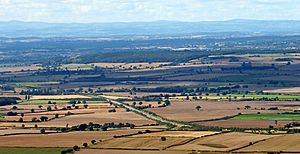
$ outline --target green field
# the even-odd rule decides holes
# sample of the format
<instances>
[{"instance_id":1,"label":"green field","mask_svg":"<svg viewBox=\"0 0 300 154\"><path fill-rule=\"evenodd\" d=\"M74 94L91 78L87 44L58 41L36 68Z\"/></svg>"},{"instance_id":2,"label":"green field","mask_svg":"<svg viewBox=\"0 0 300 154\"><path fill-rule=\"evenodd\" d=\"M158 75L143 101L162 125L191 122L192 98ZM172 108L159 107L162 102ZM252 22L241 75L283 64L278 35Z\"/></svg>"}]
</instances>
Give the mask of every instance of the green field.
<instances>
[{"instance_id":1,"label":"green field","mask_svg":"<svg viewBox=\"0 0 300 154\"><path fill-rule=\"evenodd\" d=\"M0 154L60 154L62 150L65 150L62 148L23 148L7 147L0 147Z\"/></svg>"},{"instance_id":2,"label":"green field","mask_svg":"<svg viewBox=\"0 0 300 154\"><path fill-rule=\"evenodd\" d=\"M247 114L243 115L240 115L233 118L230 120L300 120L300 114Z\"/></svg>"}]
</instances>

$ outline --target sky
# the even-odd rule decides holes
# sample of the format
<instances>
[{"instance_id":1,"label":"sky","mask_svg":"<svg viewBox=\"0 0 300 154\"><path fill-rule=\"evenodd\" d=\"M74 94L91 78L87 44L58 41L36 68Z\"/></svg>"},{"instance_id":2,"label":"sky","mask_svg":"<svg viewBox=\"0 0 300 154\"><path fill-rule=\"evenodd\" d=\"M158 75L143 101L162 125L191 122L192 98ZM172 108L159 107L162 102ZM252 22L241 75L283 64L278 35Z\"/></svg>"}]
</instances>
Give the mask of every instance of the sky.
<instances>
[{"instance_id":1,"label":"sky","mask_svg":"<svg viewBox=\"0 0 300 154\"><path fill-rule=\"evenodd\" d=\"M0 21L9 21L13 20L28 21L36 21L58 23L89 23L112 22L154 21L162 20L177 21L187 21L191 22L204 21L219 21L235 19L275 20L300 20L300 0L0 0Z\"/></svg>"}]
</instances>

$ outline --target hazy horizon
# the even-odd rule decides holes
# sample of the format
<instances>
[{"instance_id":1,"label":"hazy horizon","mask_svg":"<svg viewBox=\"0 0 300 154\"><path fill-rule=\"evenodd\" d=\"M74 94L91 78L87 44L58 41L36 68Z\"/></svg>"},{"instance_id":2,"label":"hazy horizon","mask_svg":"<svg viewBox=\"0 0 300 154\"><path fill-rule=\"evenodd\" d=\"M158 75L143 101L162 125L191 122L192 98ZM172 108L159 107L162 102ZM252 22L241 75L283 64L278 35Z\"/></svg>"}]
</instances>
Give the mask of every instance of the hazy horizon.
<instances>
[{"instance_id":1,"label":"hazy horizon","mask_svg":"<svg viewBox=\"0 0 300 154\"><path fill-rule=\"evenodd\" d=\"M223 21L239 19L252 20L300 20L300 2L296 0L245 0L241 1L231 0L187 0L183 1L179 0L166 0L162 2L158 0L146 1L148 0L62 0L54 0L50 1L42 0L0 0L0 21L17 21L36 22L59 23L99 23L122 22L142 22L165 21L195 22L206 21Z\"/></svg>"}]
</instances>

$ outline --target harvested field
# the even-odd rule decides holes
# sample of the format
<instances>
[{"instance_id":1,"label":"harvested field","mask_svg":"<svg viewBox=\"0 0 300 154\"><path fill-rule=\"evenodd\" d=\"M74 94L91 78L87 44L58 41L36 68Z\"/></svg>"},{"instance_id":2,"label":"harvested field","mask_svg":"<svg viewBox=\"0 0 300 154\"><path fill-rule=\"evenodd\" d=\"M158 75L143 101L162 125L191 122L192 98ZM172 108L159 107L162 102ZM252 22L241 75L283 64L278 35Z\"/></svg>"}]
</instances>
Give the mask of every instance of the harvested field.
<instances>
[{"instance_id":1,"label":"harvested field","mask_svg":"<svg viewBox=\"0 0 300 154\"><path fill-rule=\"evenodd\" d=\"M272 151L276 152L283 151L280 153L287 153L291 152L296 153L300 153L300 145L297 143L300 143L300 134L288 134L290 135L285 135L272 138L265 140L267 141L260 142L252 146L251 146L238 150L238 152L268 152Z\"/></svg>"},{"instance_id":2,"label":"harvested field","mask_svg":"<svg viewBox=\"0 0 300 154\"><path fill-rule=\"evenodd\" d=\"M40 133L40 130L30 129L17 129L8 128L4 129L1 129L0 132L0 136L6 135L17 134L21 134L21 133L23 134L30 133L28 134L35 133L37 134ZM48 132L52 132L50 131L45 131Z\"/></svg>"},{"instance_id":3,"label":"harvested field","mask_svg":"<svg viewBox=\"0 0 300 154\"><path fill-rule=\"evenodd\" d=\"M200 138L186 144L178 146L172 147L171 146L170 150L195 150L204 151L215 152L213 151L219 152L224 151L224 152L238 148L240 148L244 146L249 145L250 142L255 142L263 140L274 137L275 136L269 135L260 135L244 133L237 133L233 132L235 133L226 133L218 135L208 137Z\"/></svg>"},{"instance_id":4,"label":"harvested field","mask_svg":"<svg viewBox=\"0 0 300 154\"><path fill-rule=\"evenodd\" d=\"M92 146L92 148L109 149L129 149L142 150L146 149L151 150L157 150L166 148L172 145L182 143L191 139L193 138L179 138L169 137L165 140L167 141L161 141L161 138L159 137L147 137L145 138L141 137L135 138L137 137L128 137L126 138L119 138L111 140L106 141L101 143L94 146Z\"/></svg>"},{"instance_id":5,"label":"harvested field","mask_svg":"<svg viewBox=\"0 0 300 154\"><path fill-rule=\"evenodd\" d=\"M270 102L234 102L218 101L220 102L214 101L190 101L184 100L186 101L171 101L171 106L163 108L152 108L147 110L154 112L159 115L169 119L183 121L197 121L214 119L237 115L238 113L247 114L256 114L257 112L266 113L276 113L281 111L261 110L261 108L267 108L276 106L285 103L276 102L278 103ZM202 107L199 111L195 109L196 106L200 106ZM243 108L248 105L251 106L251 109L245 109ZM239 110L236 108L240 108Z\"/></svg>"},{"instance_id":6,"label":"harvested field","mask_svg":"<svg viewBox=\"0 0 300 154\"><path fill-rule=\"evenodd\" d=\"M191 152L183 151L159 151L143 150L116 150L100 149L83 149L78 152L75 153L78 154L121 154L119 153L126 154L187 154Z\"/></svg>"},{"instance_id":7,"label":"harvested field","mask_svg":"<svg viewBox=\"0 0 300 154\"><path fill-rule=\"evenodd\" d=\"M276 89L270 90L266 90L263 92L274 93L300 93L300 87L293 87L291 88L286 88Z\"/></svg>"},{"instance_id":8,"label":"harvested field","mask_svg":"<svg viewBox=\"0 0 300 154\"><path fill-rule=\"evenodd\" d=\"M159 132L143 134L134 136L135 137L171 137L186 138L203 137L203 136L210 135L218 133L219 132L202 131L165 131L163 132Z\"/></svg>"},{"instance_id":9,"label":"harvested field","mask_svg":"<svg viewBox=\"0 0 300 154\"><path fill-rule=\"evenodd\" d=\"M40 96L34 95L36 96L31 96L31 98L29 99L34 100L52 100L67 99L86 99L91 98L91 97L80 95L38 95Z\"/></svg>"},{"instance_id":10,"label":"harvested field","mask_svg":"<svg viewBox=\"0 0 300 154\"><path fill-rule=\"evenodd\" d=\"M113 138L114 135L124 135L129 134L136 133L141 130L128 129L124 130L101 131L87 132L88 131L80 132L61 133L49 134L33 134L27 135L5 136L1 136L0 139L0 146L5 147L71 147L75 145L81 146L84 142L90 143L92 139L93 140L97 140L96 141L109 139Z\"/></svg>"},{"instance_id":11,"label":"harvested field","mask_svg":"<svg viewBox=\"0 0 300 154\"><path fill-rule=\"evenodd\" d=\"M41 68L40 66L35 65L31 65L29 66L19 66L5 67L0 67L0 72L18 72L24 70L37 70Z\"/></svg>"},{"instance_id":12,"label":"harvested field","mask_svg":"<svg viewBox=\"0 0 300 154\"><path fill-rule=\"evenodd\" d=\"M262 128L269 128L269 126L273 126L276 128L281 128L285 126L286 124L294 122L300 122L300 121L278 121L276 125L274 120L220 120L216 121L202 122L198 122L194 123L197 124L205 126L217 126L225 128Z\"/></svg>"}]
</instances>

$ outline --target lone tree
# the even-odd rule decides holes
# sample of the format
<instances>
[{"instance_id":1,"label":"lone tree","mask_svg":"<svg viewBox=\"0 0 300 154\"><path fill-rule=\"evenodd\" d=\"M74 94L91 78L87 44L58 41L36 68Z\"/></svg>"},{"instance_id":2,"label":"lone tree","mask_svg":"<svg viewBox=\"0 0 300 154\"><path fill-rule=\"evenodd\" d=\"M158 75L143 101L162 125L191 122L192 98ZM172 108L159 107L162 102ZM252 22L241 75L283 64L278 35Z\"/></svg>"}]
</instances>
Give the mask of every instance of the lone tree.
<instances>
[{"instance_id":1,"label":"lone tree","mask_svg":"<svg viewBox=\"0 0 300 154\"><path fill-rule=\"evenodd\" d=\"M161 141L166 141L166 137L161 137Z\"/></svg>"},{"instance_id":2,"label":"lone tree","mask_svg":"<svg viewBox=\"0 0 300 154\"><path fill-rule=\"evenodd\" d=\"M172 103L168 100L165 100L165 104L166 106L170 106L171 104Z\"/></svg>"},{"instance_id":3,"label":"lone tree","mask_svg":"<svg viewBox=\"0 0 300 154\"><path fill-rule=\"evenodd\" d=\"M75 151L79 151L80 147L79 149L79 146L75 145L74 147L73 145L73 150Z\"/></svg>"},{"instance_id":4,"label":"lone tree","mask_svg":"<svg viewBox=\"0 0 300 154\"><path fill-rule=\"evenodd\" d=\"M42 116L41 115L40 120L44 122L47 121L48 121L48 117L44 116Z\"/></svg>"},{"instance_id":5,"label":"lone tree","mask_svg":"<svg viewBox=\"0 0 300 154\"><path fill-rule=\"evenodd\" d=\"M42 129L40 130L41 134L45 134L46 133L45 129Z\"/></svg>"},{"instance_id":6,"label":"lone tree","mask_svg":"<svg viewBox=\"0 0 300 154\"><path fill-rule=\"evenodd\" d=\"M195 108L198 112L202 107L198 105L198 106L195 107Z\"/></svg>"},{"instance_id":7,"label":"lone tree","mask_svg":"<svg viewBox=\"0 0 300 154\"><path fill-rule=\"evenodd\" d=\"M96 140L92 140L91 143L94 144L96 143Z\"/></svg>"},{"instance_id":8,"label":"lone tree","mask_svg":"<svg viewBox=\"0 0 300 154\"><path fill-rule=\"evenodd\" d=\"M48 106L47 109L47 111L52 111L52 110L51 106Z\"/></svg>"},{"instance_id":9,"label":"lone tree","mask_svg":"<svg viewBox=\"0 0 300 154\"><path fill-rule=\"evenodd\" d=\"M12 109L13 110L17 110L19 108L17 106L13 106Z\"/></svg>"},{"instance_id":10,"label":"lone tree","mask_svg":"<svg viewBox=\"0 0 300 154\"><path fill-rule=\"evenodd\" d=\"M88 145L87 143L83 143L83 145L86 149Z\"/></svg>"},{"instance_id":11,"label":"lone tree","mask_svg":"<svg viewBox=\"0 0 300 154\"><path fill-rule=\"evenodd\" d=\"M245 109L251 109L251 106L248 105L243 108Z\"/></svg>"}]
</instances>

